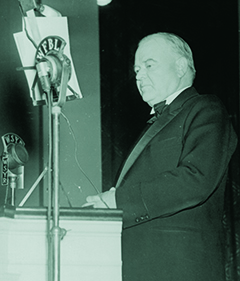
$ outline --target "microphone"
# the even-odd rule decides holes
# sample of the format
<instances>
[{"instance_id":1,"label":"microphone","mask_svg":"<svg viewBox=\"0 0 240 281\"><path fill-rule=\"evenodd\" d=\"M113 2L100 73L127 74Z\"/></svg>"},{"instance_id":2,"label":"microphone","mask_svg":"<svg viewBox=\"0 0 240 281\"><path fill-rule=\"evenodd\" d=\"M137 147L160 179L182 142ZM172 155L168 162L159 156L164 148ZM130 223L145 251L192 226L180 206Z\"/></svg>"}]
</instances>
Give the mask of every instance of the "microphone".
<instances>
[{"instance_id":1,"label":"microphone","mask_svg":"<svg viewBox=\"0 0 240 281\"><path fill-rule=\"evenodd\" d=\"M42 40L38 47L35 58L36 67L43 91L47 93L51 91L53 104L55 106L61 106L65 103L66 99L66 95L69 81L71 77L72 72L71 61L67 56L63 54L63 50L67 43L61 37L55 36L48 36Z\"/></svg>"},{"instance_id":2,"label":"microphone","mask_svg":"<svg viewBox=\"0 0 240 281\"><path fill-rule=\"evenodd\" d=\"M42 61L37 64L36 65L38 76L40 80L43 91L47 93L48 92L50 91L51 85L49 75L49 67L47 61Z\"/></svg>"},{"instance_id":3,"label":"microphone","mask_svg":"<svg viewBox=\"0 0 240 281\"><path fill-rule=\"evenodd\" d=\"M2 138L4 149L1 159L2 161L2 175L1 173L2 185L7 186L6 197L5 202L6 204L8 193L8 187L12 188L12 194L11 203L14 207L14 201L15 197L14 193L16 188L20 189L24 189L24 165L29 161L29 156L27 151L24 146L25 145L22 139L17 135L13 133L9 133L2 136Z\"/></svg>"},{"instance_id":4,"label":"microphone","mask_svg":"<svg viewBox=\"0 0 240 281\"><path fill-rule=\"evenodd\" d=\"M28 152L27 151L24 146L18 143L14 144L9 144L7 148L8 154L8 158L9 170L15 172L13 173L19 174L19 173L18 169L26 164L29 158Z\"/></svg>"}]
</instances>

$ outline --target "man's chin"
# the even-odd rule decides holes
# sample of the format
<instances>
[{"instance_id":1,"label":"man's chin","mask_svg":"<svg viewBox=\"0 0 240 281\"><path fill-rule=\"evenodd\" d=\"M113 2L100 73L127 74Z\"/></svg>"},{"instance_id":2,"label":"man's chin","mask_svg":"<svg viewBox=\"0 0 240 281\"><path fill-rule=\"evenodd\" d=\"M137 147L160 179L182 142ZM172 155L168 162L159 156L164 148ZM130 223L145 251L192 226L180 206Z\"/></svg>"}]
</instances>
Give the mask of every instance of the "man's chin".
<instances>
[{"instance_id":1,"label":"man's chin","mask_svg":"<svg viewBox=\"0 0 240 281\"><path fill-rule=\"evenodd\" d=\"M142 100L147 103L151 106L153 105L151 105L153 100L150 95L146 94L143 94L142 96Z\"/></svg>"}]
</instances>

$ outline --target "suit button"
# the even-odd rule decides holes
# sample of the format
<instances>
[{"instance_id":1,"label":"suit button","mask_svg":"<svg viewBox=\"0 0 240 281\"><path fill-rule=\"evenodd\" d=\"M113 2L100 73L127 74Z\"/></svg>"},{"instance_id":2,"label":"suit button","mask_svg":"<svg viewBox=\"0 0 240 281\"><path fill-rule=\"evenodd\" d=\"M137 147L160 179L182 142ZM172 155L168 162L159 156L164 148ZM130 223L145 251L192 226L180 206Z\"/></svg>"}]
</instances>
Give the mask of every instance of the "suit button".
<instances>
[{"instance_id":1,"label":"suit button","mask_svg":"<svg viewBox=\"0 0 240 281\"><path fill-rule=\"evenodd\" d=\"M136 217L135 222L139 223L140 222L140 218L137 218Z\"/></svg>"},{"instance_id":2,"label":"suit button","mask_svg":"<svg viewBox=\"0 0 240 281\"><path fill-rule=\"evenodd\" d=\"M150 218L148 214L144 217L147 219L149 219Z\"/></svg>"}]
</instances>

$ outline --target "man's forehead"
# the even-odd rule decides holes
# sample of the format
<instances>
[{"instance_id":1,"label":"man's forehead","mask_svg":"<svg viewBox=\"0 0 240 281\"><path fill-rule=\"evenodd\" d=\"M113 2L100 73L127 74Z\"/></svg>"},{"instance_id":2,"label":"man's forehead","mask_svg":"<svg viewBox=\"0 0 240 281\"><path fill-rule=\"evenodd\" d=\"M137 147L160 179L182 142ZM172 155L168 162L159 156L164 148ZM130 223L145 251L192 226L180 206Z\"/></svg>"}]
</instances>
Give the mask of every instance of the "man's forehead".
<instances>
[{"instance_id":1,"label":"man's forehead","mask_svg":"<svg viewBox=\"0 0 240 281\"><path fill-rule=\"evenodd\" d=\"M151 58L155 56L166 55L168 52L169 54L169 46L165 40L163 38L159 37L160 38L148 38L141 42L136 52L135 59L136 60L141 59L146 60L147 58Z\"/></svg>"},{"instance_id":2,"label":"man's forehead","mask_svg":"<svg viewBox=\"0 0 240 281\"><path fill-rule=\"evenodd\" d=\"M163 37L159 35L160 36L152 36L152 37L150 36L144 39L140 42L140 46L145 44L147 45L158 46L160 49L162 46L166 46L167 42L167 40Z\"/></svg>"}]
</instances>

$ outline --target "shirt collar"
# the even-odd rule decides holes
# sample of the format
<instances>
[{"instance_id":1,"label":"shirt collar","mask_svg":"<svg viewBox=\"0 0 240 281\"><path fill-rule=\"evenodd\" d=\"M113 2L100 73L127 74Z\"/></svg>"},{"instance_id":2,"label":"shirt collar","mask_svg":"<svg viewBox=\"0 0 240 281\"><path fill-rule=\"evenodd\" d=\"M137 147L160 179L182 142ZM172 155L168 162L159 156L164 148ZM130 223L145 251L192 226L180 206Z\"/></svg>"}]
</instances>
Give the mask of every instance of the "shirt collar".
<instances>
[{"instance_id":1,"label":"shirt collar","mask_svg":"<svg viewBox=\"0 0 240 281\"><path fill-rule=\"evenodd\" d=\"M171 103L178 95L186 89L190 87L191 87L191 85L186 87L185 87L175 92L166 98L166 103L167 105ZM150 114L154 114L155 112L154 107L152 107Z\"/></svg>"}]
</instances>

